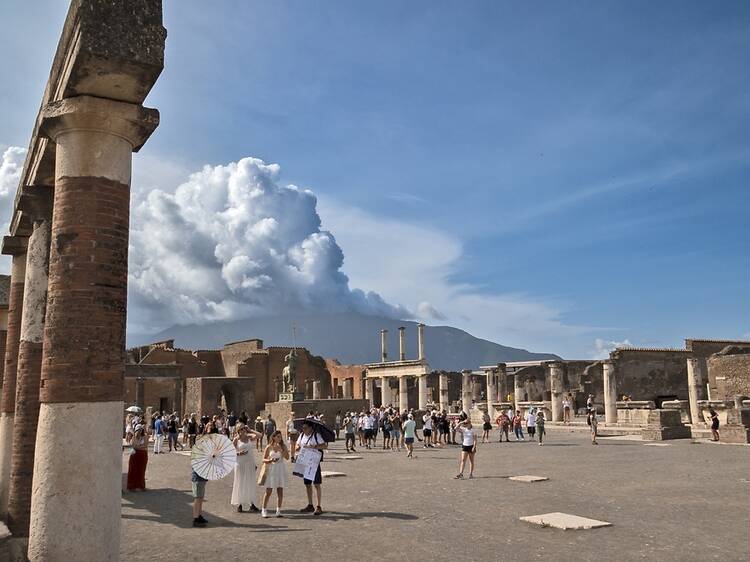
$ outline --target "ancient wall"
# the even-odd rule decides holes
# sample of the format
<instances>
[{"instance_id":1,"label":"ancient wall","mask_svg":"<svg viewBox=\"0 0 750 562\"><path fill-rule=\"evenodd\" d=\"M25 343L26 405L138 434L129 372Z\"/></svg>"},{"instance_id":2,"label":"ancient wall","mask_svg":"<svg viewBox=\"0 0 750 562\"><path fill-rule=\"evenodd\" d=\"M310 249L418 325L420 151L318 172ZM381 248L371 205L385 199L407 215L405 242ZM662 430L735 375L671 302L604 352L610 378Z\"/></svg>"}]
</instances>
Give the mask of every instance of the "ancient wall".
<instances>
[{"instance_id":1,"label":"ancient wall","mask_svg":"<svg viewBox=\"0 0 750 562\"><path fill-rule=\"evenodd\" d=\"M750 353L743 354L713 355L708 360L709 373L716 383L717 387L717 393L712 395L712 400L734 400L735 395L750 396Z\"/></svg>"},{"instance_id":2,"label":"ancient wall","mask_svg":"<svg viewBox=\"0 0 750 562\"><path fill-rule=\"evenodd\" d=\"M214 377L224 376L224 365L222 359L221 352L217 350L199 350L192 353L202 362L205 363L205 376Z\"/></svg>"},{"instance_id":3,"label":"ancient wall","mask_svg":"<svg viewBox=\"0 0 750 562\"><path fill-rule=\"evenodd\" d=\"M144 409L150 407L157 411L163 411L167 414L176 411L182 413L180 406L175 404L175 388L174 379L144 379ZM130 377L126 377L124 381L124 400L126 405L131 405L136 403L136 389L137 379Z\"/></svg>"},{"instance_id":4,"label":"ancient wall","mask_svg":"<svg viewBox=\"0 0 750 562\"><path fill-rule=\"evenodd\" d=\"M263 341L258 339L252 339L250 340L242 341L226 344L220 353L224 368L223 368L225 376L230 377L238 377L238 364L245 360L254 352L262 350L263 346Z\"/></svg>"},{"instance_id":5,"label":"ancient wall","mask_svg":"<svg viewBox=\"0 0 750 562\"><path fill-rule=\"evenodd\" d=\"M677 399L684 400L688 399L687 377L687 360L691 355L690 351L674 349L620 349L611 353L611 358L614 363L618 399L625 394L631 396L633 400L650 400L655 402L658 408L664 399Z\"/></svg>"},{"instance_id":6,"label":"ancient wall","mask_svg":"<svg viewBox=\"0 0 750 562\"><path fill-rule=\"evenodd\" d=\"M204 378L190 379L186 380L186 411L200 414L211 415L219 412L222 407L228 412L233 411L238 414L243 411L251 415L256 415L258 410L251 386L252 381L247 379L222 377L206 377Z\"/></svg>"},{"instance_id":7,"label":"ancient wall","mask_svg":"<svg viewBox=\"0 0 750 562\"><path fill-rule=\"evenodd\" d=\"M325 362L326 367L331 377L332 396L337 397L343 397L343 393L344 380L351 378L353 381L353 399L364 399L363 386L363 372L365 368L363 365L342 365L337 359L326 359Z\"/></svg>"},{"instance_id":8,"label":"ancient wall","mask_svg":"<svg viewBox=\"0 0 750 562\"><path fill-rule=\"evenodd\" d=\"M182 376L185 378L208 376L207 365L197 357L190 351L184 350L166 349L158 347L153 347L146 356L142 358L140 364L179 364L182 368Z\"/></svg>"}]
</instances>

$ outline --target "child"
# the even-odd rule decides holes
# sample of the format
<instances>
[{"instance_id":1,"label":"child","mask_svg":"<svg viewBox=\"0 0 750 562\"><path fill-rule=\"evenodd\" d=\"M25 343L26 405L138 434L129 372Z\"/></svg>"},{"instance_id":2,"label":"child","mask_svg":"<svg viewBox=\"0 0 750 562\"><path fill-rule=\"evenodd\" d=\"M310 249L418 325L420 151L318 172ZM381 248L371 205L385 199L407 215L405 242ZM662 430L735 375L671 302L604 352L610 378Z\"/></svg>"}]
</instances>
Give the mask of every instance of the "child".
<instances>
[{"instance_id":1,"label":"child","mask_svg":"<svg viewBox=\"0 0 750 562\"><path fill-rule=\"evenodd\" d=\"M199 475L193 470L191 475L192 487L192 491L194 499L192 508L193 520L193 527L206 527L207 522L202 515L202 510L205 494L205 485L207 480Z\"/></svg>"},{"instance_id":2,"label":"child","mask_svg":"<svg viewBox=\"0 0 750 562\"><path fill-rule=\"evenodd\" d=\"M543 445L543 440L545 433L545 417L543 411L539 410L536 417L536 429L540 446Z\"/></svg>"},{"instance_id":3,"label":"child","mask_svg":"<svg viewBox=\"0 0 750 562\"><path fill-rule=\"evenodd\" d=\"M477 432L472 427L470 418L458 424L457 428L462 434L462 448L459 472L454 479L463 479L463 474L465 467L465 463L468 457L470 465L470 473L469 478L474 479L473 475L475 467L475 458L477 443Z\"/></svg>"},{"instance_id":4,"label":"child","mask_svg":"<svg viewBox=\"0 0 750 562\"><path fill-rule=\"evenodd\" d=\"M267 510L267 504L275 488L277 495L277 502L276 517L282 517L281 509L283 501L283 490L287 482L287 475L286 466L283 460L288 460L290 456L289 451L284 441L281 431L276 430L270 435L269 443L265 449L264 454L263 462L266 466L265 491L262 503L262 509L261 516L264 518L268 517Z\"/></svg>"},{"instance_id":5,"label":"child","mask_svg":"<svg viewBox=\"0 0 750 562\"><path fill-rule=\"evenodd\" d=\"M597 438L598 423L597 416L595 410L592 410L589 415L589 423L591 431L591 439L593 445L598 445Z\"/></svg>"}]
</instances>

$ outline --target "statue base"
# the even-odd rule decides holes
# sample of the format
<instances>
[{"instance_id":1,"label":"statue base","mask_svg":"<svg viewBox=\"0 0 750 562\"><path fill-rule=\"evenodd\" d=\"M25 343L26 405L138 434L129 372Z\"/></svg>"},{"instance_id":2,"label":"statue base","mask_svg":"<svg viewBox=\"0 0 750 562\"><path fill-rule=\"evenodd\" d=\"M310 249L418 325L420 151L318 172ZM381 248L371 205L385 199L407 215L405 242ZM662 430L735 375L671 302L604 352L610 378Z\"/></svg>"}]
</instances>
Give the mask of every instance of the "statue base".
<instances>
[{"instance_id":1,"label":"statue base","mask_svg":"<svg viewBox=\"0 0 750 562\"><path fill-rule=\"evenodd\" d=\"M305 397L304 393L300 392L294 392L292 393L280 393L278 399L279 402L289 402L304 401Z\"/></svg>"}]
</instances>

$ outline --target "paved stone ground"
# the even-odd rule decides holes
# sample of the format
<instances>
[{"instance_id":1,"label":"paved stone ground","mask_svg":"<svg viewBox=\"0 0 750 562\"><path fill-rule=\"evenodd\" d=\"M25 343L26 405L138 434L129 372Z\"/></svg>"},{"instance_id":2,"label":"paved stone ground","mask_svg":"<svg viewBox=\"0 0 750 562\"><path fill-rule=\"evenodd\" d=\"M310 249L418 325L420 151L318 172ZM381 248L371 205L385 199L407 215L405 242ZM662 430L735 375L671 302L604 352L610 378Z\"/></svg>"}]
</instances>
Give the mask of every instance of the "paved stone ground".
<instances>
[{"instance_id":1,"label":"paved stone ground","mask_svg":"<svg viewBox=\"0 0 750 562\"><path fill-rule=\"evenodd\" d=\"M418 451L415 459L380 450L361 452L362 460L344 460L343 442L334 444L324 463L324 469L345 472L348 476L324 480L324 514L321 518L296 513L306 502L301 480L292 476L285 500L287 517L263 519L257 514L236 514L229 505L232 477L207 484L206 516L211 525L203 529L191 528L190 504L189 457L178 454L150 455L147 475L148 493L123 494L122 560L364 560L554 560L747 560L750 513L750 447L671 440L669 447L653 447L635 439L602 438L600 446L590 446L586 434L554 429L543 447L528 442L479 445L476 480L453 481L457 466L458 447ZM559 511L613 523L611 527L579 531L565 531L523 523L518 517ZM509 481L508 476L525 474L550 477L548 481L531 483Z\"/></svg>"}]
</instances>

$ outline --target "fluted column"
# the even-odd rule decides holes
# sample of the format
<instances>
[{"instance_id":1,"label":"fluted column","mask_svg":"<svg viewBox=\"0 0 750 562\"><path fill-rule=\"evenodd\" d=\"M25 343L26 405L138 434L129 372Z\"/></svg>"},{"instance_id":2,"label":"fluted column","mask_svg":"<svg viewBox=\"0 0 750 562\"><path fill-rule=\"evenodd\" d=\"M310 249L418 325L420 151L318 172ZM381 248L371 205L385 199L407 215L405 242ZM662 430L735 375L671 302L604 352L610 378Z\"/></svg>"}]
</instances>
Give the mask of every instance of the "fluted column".
<instances>
[{"instance_id":1,"label":"fluted column","mask_svg":"<svg viewBox=\"0 0 750 562\"><path fill-rule=\"evenodd\" d=\"M29 559L116 560L119 556L122 454L121 450L131 168L132 152L142 145L158 124L158 112L138 105L83 95L50 103L42 111L42 131L56 144L55 183L47 310L46 314L40 394L40 408L29 543ZM86 532L71 532L72 513L76 528ZM71 446L71 436L83 446Z\"/></svg>"},{"instance_id":2,"label":"fluted column","mask_svg":"<svg viewBox=\"0 0 750 562\"><path fill-rule=\"evenodd\" d=\"M26 250L27 240L23 238L14 238L6 237L3 242L3 254L12 254L11 277L9 294L8 323L6 341L2 394L0 401L0 518L7 519L8 504L12 458L15 410L16 404L16 388L18 357L18 352L20 341L23 299L26 263Z\"/></svg>"},{"instance_id":3,"label":"fluted column","mask_svg":"<svg viewBox=\"0 0 750 562\"><path fill-rule=\"evenodd\" d=\"M387 377L383 376L381 379L381 405L387 405L391 400L389 383Z\"/></svg>"},{"instance_id":4,"label":"fluted column","mask_svg":"<svg viewBox=\"0 0 750 562\"><path fill-rule=\"evenodd\" d=\"M35 221L28 245L22 318L21 324L17 376L16 401L8 510L8 527L14 537L27 537L29 530L32 486L38 418L40 405L39 400L44 323L47 296L51 219L51 189L46 200L40 198L38 208L44 218Z\"/></svg>"},{"instance_id":5,"label":"fluted column","mask_svg":"<svg viewBox=\"0 0 750 562\"><path fill-rule=\"evenodd\" d=\"M317 380L313 380L315 381L312 381L312 399L315 400L320 400L322 396L321 395L321 381Z\"/></svg>"},{"instance_id":6,"label":"fluted column","mask_svg":"<svg viewBox=\"0 0 750 562\"><path fill-rule=\"evenodd\" d=\"M507 373L506 369L507 367L505 363L499 363L497 367L497 385L498 401L502 402L506 401L509 393L507 381Z\"/></svg>"}]
</instances>

